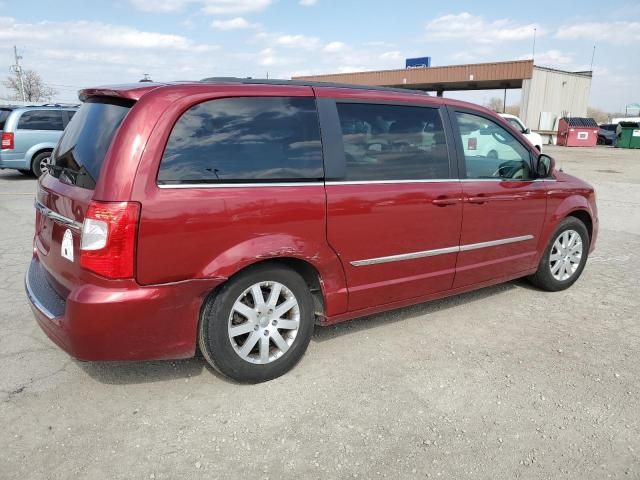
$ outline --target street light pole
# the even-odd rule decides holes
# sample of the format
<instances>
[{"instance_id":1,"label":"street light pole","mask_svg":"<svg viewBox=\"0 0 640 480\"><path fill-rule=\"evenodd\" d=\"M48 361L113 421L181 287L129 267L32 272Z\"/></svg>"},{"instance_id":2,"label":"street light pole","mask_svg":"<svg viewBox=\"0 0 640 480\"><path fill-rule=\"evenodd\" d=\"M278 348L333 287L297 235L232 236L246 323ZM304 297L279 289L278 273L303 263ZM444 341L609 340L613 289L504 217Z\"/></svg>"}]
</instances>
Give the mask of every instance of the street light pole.
<instances>
[{"instance_id":1,"label":"street light pole","mask_svg":"<svg viewBox=\"0 0 640 480\"><path fill-rule=\"evenodd\" d=\"M25 90L23 77L22 72L22 68L19 63L19 60L22 59L22 56L19 56L17 52L17 48L14 44L14 52L15 64L11 66L12 71L14 71L17 75L20 87L20 91L22 98L23 102L26 102L26 94Z\"/></svg>"}]
</instances>

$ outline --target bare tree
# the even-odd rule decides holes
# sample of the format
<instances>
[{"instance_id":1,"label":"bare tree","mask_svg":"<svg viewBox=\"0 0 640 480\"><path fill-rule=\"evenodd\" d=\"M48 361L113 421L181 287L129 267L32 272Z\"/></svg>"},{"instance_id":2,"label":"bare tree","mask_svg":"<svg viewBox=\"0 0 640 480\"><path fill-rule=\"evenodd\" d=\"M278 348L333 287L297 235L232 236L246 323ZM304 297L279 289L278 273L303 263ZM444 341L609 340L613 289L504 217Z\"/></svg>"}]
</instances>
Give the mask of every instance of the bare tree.
<instances>
[{"instance_id":1,"label":"bare tree","mask_svg":"<svg viewBox=\"0 0 640 480\"><path fill-rule=\"evenodd\" d=\"M505 114L506 113L517 116L519 117L520 113L520 106L518 105L507 105L505 110Z\"/></svg>"},{"instance_id":2,"label":"bare tree","mask_svg":"<svg viewBox=\"0 0 640 480\"><path fill-rule=\"evenodd\" d=\"M603 110L593 107L588 107L587 112L587 117L593 118L599 124L603 123L607 123L609 120L609 114Z\"/></svg>"},{"instance_id":3,"label":"bare tree","mask_svg":"<svg viewBox=\"0 0 640 480\"><path fill-rule=\"evenodd\" d=\"M53 88L46 85L41 76L35 70L24 70L22 73L22 84L17 74L10 76L3 82L4 86L10 90L16 100L22 100L22 85L24 85L24 97L27 102L39 102L45 100L49 100L59 92Z\"/></svg>"},{"instance_id":4,"label":"bare tree","mask_svg":"<svg viewBox=\"0 0 640 480\"><path fill-rule=\"evenodd\" d=\"M503 110L503 100L498 97L492 97L486 105L486 107L496 112L502 112Z\"/></svg>"}]
</instances>

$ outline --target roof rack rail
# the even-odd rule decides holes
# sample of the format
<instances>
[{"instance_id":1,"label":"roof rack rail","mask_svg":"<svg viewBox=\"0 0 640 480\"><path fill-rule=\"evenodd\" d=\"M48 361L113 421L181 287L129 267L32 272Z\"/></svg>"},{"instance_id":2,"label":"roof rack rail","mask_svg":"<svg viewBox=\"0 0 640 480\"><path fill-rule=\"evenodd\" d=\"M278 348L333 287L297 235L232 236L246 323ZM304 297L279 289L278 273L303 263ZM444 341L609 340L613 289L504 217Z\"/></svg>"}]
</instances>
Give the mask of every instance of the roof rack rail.
<instances>
[{"instance_id":1,"label":"roof rack rail","mask_svg":"<svg viewBox=\"0 0 640 480\"><path fill-rule=\"evenodd\" d=\"M244 78L238 77L208 77L199 81L203 83L231 83L246 84L269 85L289 85L315 87L322 87L345 88L363 90L383 91L401 93L406 93L426 95L430 94L421 90L392 87L375 86L354 84L329 82L298 80L274 79L256 79L249 77Z\"/></svg>"}]
</instances>

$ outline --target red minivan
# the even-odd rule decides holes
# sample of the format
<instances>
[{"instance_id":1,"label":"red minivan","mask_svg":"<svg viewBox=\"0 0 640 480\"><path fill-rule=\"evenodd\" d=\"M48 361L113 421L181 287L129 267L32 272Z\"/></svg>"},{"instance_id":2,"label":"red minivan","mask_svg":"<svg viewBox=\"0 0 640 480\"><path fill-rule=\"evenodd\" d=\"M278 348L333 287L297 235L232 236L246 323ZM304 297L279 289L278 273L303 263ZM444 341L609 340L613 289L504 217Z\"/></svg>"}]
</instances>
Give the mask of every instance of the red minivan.
<instances>
[{"instance_id":1,"label":"red minivan","mask_svg":"<svg viewBox=\"0 0 640 480\"><path fill-rule=\"evenodd\" d=\"M563 290L578 280L596 240L598 220L593 187L554 168L553 159L538 152L521 134L492 112L476 105L405 90L291 81L235 79L210 79L187 83L152 83L81 90L82 106L72 119L52 156L50 171L38 180L33 258L26 276L26 290L39 325L54 342L76 358L92 361L169 359L192 357L198 346L211 366L237 381L257 382L275 378L292 368L307 348L315 324L325 325L524 277L547 291Z\"/></svg>"}]
</instances>

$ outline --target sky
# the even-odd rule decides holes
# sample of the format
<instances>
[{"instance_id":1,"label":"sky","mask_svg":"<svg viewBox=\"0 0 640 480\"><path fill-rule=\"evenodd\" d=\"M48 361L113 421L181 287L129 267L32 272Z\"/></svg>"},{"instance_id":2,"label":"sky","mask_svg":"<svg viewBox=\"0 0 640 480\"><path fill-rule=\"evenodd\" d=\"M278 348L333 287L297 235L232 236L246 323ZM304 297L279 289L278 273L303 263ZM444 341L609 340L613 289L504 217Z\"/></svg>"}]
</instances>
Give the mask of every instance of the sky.
<instances>
[{"instance_id":1,"label":"sky","mask_svg":"<svg viewBox=\"0 0 640 480\"><path fill-rule=\"evenodd\" d=\"M0 67L4 63L7 74L13 61L13 45L17 45L24 69L35 69L58 93L53 100L72 102L77 100L77 90L83 87L137 81L146 73L155 81L194 80L212 76L240 76L286 78L296 75L403 68L406 57L431 56L433 66L500 61L531 58L533 51L533 33L536 28L535 64L567 70L589 70L595 44L594 73L590 99L591 105L609 112L623 111L626 104L640 101L640 1L514 1L504 2L404 0L400 1L350 0L57 0L0 0ZM445 95L484 104L503 91L446 93ZM519 104L520 90L508 91L507 104ZM9 93L0 86L0 97Z\"/></svg>"}]
</instances>

